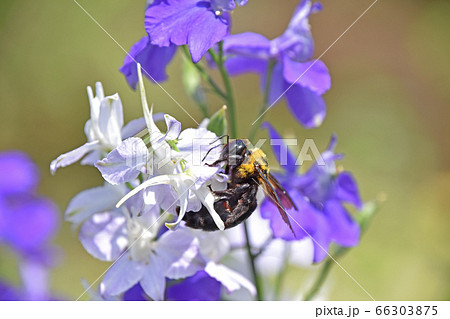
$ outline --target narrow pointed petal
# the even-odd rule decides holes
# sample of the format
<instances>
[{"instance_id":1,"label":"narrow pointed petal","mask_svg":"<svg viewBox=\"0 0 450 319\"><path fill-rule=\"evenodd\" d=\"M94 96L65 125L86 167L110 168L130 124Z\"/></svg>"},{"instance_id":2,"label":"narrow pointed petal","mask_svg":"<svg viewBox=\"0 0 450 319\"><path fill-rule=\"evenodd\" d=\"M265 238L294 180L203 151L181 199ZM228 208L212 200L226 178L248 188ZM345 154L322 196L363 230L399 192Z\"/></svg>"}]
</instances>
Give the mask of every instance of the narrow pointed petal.
<instances>
[{"instance_id":1,"label":"narrow pointed petal","mask_svg":"<svg viewBox=\"0 0 450 319\"><path fill-rule=\"evenodd\" d=\"M213 194L211 193L207 187L201 187L201 188L195 191L194 191L196 195L202 203L208 210L215 223L219 230L224 231L225 227L224 223L217 212L215 211L214 204L215 199Z\"/></svg>"},{"instance_id":2,"label":"narrow pointed petal","mask_svg":"<svg viewBox=\"0 0 450 319\"><path fill-rule=\"evenodd\" d=\"M81 159L85 155L99 147L99 141L93 141L95 142L90 142L83 145L67 153L61 155L50 163L50 170L52 174L55 174L58 168L65 167L74 163Z\"/></svg>"},{"instance_id":3,"label":"narrow pointed petal","mask_svg":"<svg viewBox=\"0 0 450 319\"><path fill-rule=\"evenodd\" d=\"M121 206L127 200L141 191L151 186L164 184L168 184L170 185L174 184L173 177L172 177L168 175L161 175L150 179L144 182L135 188L118 201L116 205L117 208Z\"/></svg>"},{"instance_id":4,"label":"narrow pointed petal","mask_svg":"<svg viewBox=\"0 0 450 319\"><path fill-rule=\"evenodd\" d=\"M172 230L175 230L181 222L186 212L188 201L189 195L189 191L187 191L184 195L179 198L180 204L179 202L180 208L180 209L178 217L176 221L171 223L166 223L165 226Z\"/></svg>"},{"instance_id":5,"label":"narrow pointed petal","mask_svg":"<svg viewBox=\"0 0 450 319\"><path fill-rule=\"evenodd\" d=\"M176 140L180 134L181 130L181 123L178 121L173 117L165 113L164 118L166 123L167 129L165 137L166 140Z\"/></svg>"},{"instance_id":6,"label":"narrow pointed petal","mask_svg":"<svg viewBox=\"0 0 450 319\"><path fill-rule=\"evenodd\" d=\"M227 289L228 293L235 291L241 288L246 288L253 296L256 294L256 290L254 286L250 281L240 274L227 267L223 265L217 264L213 262L208 262L205 268L205 272L209 274L212 277L221 282L223 286Z\"/></svg>"}]
</instances>

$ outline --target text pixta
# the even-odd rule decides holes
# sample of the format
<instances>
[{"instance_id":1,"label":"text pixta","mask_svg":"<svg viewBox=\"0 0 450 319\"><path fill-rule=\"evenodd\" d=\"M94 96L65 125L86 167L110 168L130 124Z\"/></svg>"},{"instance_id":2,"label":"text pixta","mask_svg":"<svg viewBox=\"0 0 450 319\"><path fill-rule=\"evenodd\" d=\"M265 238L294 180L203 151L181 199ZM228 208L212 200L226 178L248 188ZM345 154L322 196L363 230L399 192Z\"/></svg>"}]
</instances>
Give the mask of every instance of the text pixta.
<instances>
[{"instance_id":1,"label":"text pixta","mask_svg":"<svg viewBox=\"0 0 450 319\"><path fill-rule=\"evenodd\" d=\"M329 307L323 306L325 307L320 307L316 308L316 317L325 316L330 316L334 315L338 316L353 317L357 316L359 313L359 308L354 307L350 307L346 309L339 307Z\"/></svg>"}]
</instances>

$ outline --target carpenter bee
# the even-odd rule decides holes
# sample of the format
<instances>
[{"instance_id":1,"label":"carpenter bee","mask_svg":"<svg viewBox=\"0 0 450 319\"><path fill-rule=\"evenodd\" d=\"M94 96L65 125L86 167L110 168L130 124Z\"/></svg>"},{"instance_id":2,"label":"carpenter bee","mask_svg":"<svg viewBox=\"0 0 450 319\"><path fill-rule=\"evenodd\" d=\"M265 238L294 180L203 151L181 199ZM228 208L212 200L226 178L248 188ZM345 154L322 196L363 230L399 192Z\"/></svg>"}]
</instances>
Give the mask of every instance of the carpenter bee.
<instances>
[{"instance_id":1,"label":"carpenter bee","mask_svg":"<svg viewBox=\"0 0 450 319\"><path fill-rule=\"evenodd\" d=\"M224 169L229 178L226 191L212 191L215 197L214 208L224 223L226 229L233 227L241 223L249 217L257 207L257 203L256 194L260 185L268 197L276 204L283 219L293 232L286 210L292 208L297 209L289 195L280 184L269 172L269 166L265 154L258 148L248 148L249 141L245 139L235 139L227 142L222 151L218 160L213 163L207 165L211 166L224 165ZM218 230L216 225L206 207L202 206L199 212L187 212L183 219L188 227L210 231Z\"/></svg>"}]
</instances>

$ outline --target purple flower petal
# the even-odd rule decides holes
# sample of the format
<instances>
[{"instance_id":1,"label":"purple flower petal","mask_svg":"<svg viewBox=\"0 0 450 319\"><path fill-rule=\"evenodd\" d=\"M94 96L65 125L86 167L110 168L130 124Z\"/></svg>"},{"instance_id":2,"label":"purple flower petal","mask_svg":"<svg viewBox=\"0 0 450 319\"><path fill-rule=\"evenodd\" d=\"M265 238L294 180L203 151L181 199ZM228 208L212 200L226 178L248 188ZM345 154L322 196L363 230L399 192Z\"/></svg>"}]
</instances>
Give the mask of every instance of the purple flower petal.
<instances>
[{"instance_id":1,"label":"purple flower petal","mask_svg":"<svg viewBox=\"0 0 450 319\"><path fill-rule=\"evenodd\" d=\"M140 284L137 284L124 293L123 298L124 301L147 301L149 300L145 293Z\"/></svg>"},{"instance_id":2,"label":"purple flower petal","mask_svg":"<svg viewBox=\"0 0 450 319\"><path fill-rule=\"evenodd\" d=\"M326 214L329 224L330 224L332 240L342 246L354 246L358 244L360 235L360 229L358 223L351 218L349 214L338 200L331 200L326 202L324 209L324 213Z\"/></svg>"},{"instance_id":3,"label":"purple flower petal","mask_svg":"<svg viewBox=\"0 0 450 319\"><path fill-rule=\"evenodd\" d=\"M284 95L283 94L287 88L286 83L283 76L283 67L282 63L276 63L273 67L271 79L269 92L268 99L269 104L272 105L279 102ZM261 86L263 90L266 86L266 80L267 75L265 73L261 79Z\"/></svg>"},{"instance_id":4,"label":"purple flower petal","mask_svg":"<svg viewBox=\"0 0 450 319\"><path fill-rule=\"evenodd\" d=\"M270 42L267 38L262 35L255 33L247 32L228 36L224 39L223 47L224 51L227 55L236 55L246 57L251 57L266 60L270 59Z\"/></svg>"},{"instance_id":5,"label":"purple flower petal","mask_svg":"<svg viewBox=\"0 0 450 319\"><path fill-rule=\"evenodd\" d=\"M149 153L147 147L141 138L133 137L125 140L116 148L108 154L106 158L96 163L95 166L99 170L106 181L113 185L122 184L134 180L141 172L145 170L149 157Z\"/></svg>"},{"instance_id":6,"label":"purple flower petal","mask_svg":"<svg viewBox=\"0 0 450 319\"><path fill-rule=\"evenodd\" d=\"M293 84L290 88L285 94L288 101L288 105L292 113L297 119L304 126L308 128L313 128L321 125L325 117L326 113L326 105L322 97L309 89L301 86L297 84ZM290 86L286 82L286 89Z\"/></svg>"},{"instance_id":7,"label":"purple flower petal","mask_svg":"<svg viewBox=\"0 0 450 319\"><path fill-rule=\"evenodd\" d=\"M126 220L122 212L115 210L117 211L105 212L96 214L83 223L79 233L79 239L86 251L96 258L103 261L112 261L118 258L125 249L128 243L128 237L126 225Z\"/></svg>"},{"instance_id":8,"label":"purple flower petal","mask_svg":"<svg viewBox=\"0 0 450 319\"><path fill-rule=\"evenodd\" d=\"M314 246L314 262L318 262L327 256L327 252L331 239L331 231L327 221L323 214L308 203L301 194L294 190L287 190L299 210L292 209L288 211L288 216L295 234L295 237L289 228L283 220L275 204L266 198L261 207L261 216L265 219L269 219L274 238L280 238L288 241L299 240L308 236L312 239Z\"/></svg>"},{"instance_id":9,"label":"purple flower petal","mask_svg":"<svg viewBox=\"0 0 450 319\"><path fill-rule=\"evenodd\" d=\"M215 16L213 12L209 11L205 11L193 24L188 36L188 44L193 63L197 63L207 51L217 43L221 41L224 37L228 35L231 24L231 20L228 13L224 13L219 17Z\"/></svg>"},{"instance_id":10,"label":"purple flower petal","mask_svg":"<svg viewBox=\"0 0 450 319\"><path fill-rule=\"evenodd\" d=\"M198 62L206 51L221 40L228 34L231 22L229 14L225 12L219 15L214 14L210 1L188 0L159 0L154 2L146 9L145 23L145 27L153 45L166 47L172 44L179 45L183 45L188 44L192 59L194 63Z\"/></svg>"},{"instance_id":11,"label":"purple flower petal","mask_svg":"<svg viewBox=\"0 0 450 319\"><path fill-rule=\"evenodd\" d=\"M286 81L290 84L295 83L309 89L315 93L321 95L326 92L330 88L331 84L331 79L327 68L323 62L319 60L316 60L302 63L300 62L295 62L285 56L283 59L283 74Z\"/></svg>"},{"instance_id":12,"label":"purple flower petal","mask_svg":"<svg viewBox=\"0 0 450 319\"><path fill-rule=\"evenodd\" d=\"M204 271L198 271L195 275L185 279L179 283L175 283L167 287L166 292L166 300L173 301L216 301L220 300L221 290L221 286L220 282L215 279L211 277Z\"/></svg>"},{"instance_id":13,"label":"purple flower petal","mask_svg":"<svg viewBox=\"0 0 450 319\"><path fill-rule=\"evenodd\" d=\"M268 64L267 60L263 60L256 58L236 56L228 58L225 62L225 66L229 74L232 76L238 75L244 73L257 73L262 75L266 72Z\"/></svg>"},{"instance_id":14,"label":"purple flower petal","mask_svg":"<svg viewBox=\"0 0 450 319\"><path fill-rule=\"evenodd\" d=\"M266 122L261 125L261 127L269 130L269 135L271 142L272 150L280 165L289 173L295 173L297 169L296 162L296 158L293 153L289 150L288 146L283 142L283 139L270 123Z\"/></svg>"},{"instance_id":15,"label":"purple flower petal","mask_svg":"<svg viewBox=\"0 0 450 319\"><path fill-rule=\"evenodd\" d=\"M138 81L137 68L136 62L140 63L145 76L155 82L162 82L167 79L166 68L173 58L176 52L176 46L172 45L163 47L151 44L148 36L146 36L134 44L130 50L129 54L125 57L124 62L120 70L125 76L129 85L135 90Z\"/></svg>"},{"instance_id":16,"label":"purple flower petal","mask_svg":"<svg viewBox=\"0 0 450 319\"><path fill-rule=\"evenodd\" d=\"M341 172L336 178L334 182L336 186L335 193L336 198L342 201L345 201L354 204L360 210L362 206L362 202L359 193L358 187L356 181L351 173L347 172Z\"/></svg>"},{"instance_id":17,"label":"purple flower petal","mask_svg":"<svg viewBox=\"0 0 450 319\"><path fill-rule=\"evenodd\" d=\"M17 193L30 192L34 190L38 182L39 174L37 167L27 155L19 151L6 151L0 153L0 195L5 195Z\"/></svg>"},{"instance_id":18,"label":"purple flower petal","mask_svg":"<svg viewBox=\"0 0 450 319\"><path fill-rule=\"evenodd\" d=\"M314 43L310 29L308 18L311 13L317 12L320 7L316 5L311 6L311 0L302 0L295 10L287 29L281 36L272 41L272 46L278 50L276 51L282 52L288 56L291 60L302 62L311 59L314 51Z\"/></svg>"}]
</instances>

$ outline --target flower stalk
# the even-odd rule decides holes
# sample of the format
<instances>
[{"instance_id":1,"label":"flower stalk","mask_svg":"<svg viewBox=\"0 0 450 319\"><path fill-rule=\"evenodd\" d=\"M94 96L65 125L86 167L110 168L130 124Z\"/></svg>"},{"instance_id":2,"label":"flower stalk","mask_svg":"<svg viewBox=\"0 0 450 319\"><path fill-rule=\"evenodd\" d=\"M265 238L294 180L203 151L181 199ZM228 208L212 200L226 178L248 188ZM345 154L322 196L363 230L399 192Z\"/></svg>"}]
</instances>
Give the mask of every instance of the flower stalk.
<instances>
[{"instance_id":1,"label":"flower stalk","mask_svg":"<svg viewBox=\"0 0 450 319\"><path fill-rule=\"evenodd\" d=\"M213 60L218 67L220 73L225 87L227 107L228 112L230 121L230 138L237 138L238 136L237 126L236 111L234 94L232 86L230 77L225 67L224 62L223 45L222 41L217 44L219 48L218 53L212 49L208 50Z\"/></svg>"}]
</instances>

